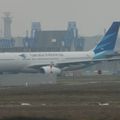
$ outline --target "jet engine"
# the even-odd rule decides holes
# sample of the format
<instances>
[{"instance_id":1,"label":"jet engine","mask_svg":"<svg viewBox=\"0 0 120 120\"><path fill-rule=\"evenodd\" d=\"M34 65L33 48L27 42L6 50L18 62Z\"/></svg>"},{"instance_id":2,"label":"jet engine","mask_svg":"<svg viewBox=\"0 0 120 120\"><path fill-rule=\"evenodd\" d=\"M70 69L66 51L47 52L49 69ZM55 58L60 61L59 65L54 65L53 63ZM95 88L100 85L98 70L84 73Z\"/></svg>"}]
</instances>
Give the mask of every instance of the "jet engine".
<instances>
[{"instance_id":1,"label":"jet engine","mask_svg":"<svg viewBox=\"0 0 120 120\"><path fill-rule=\"evenodd\" d=\"M60 74L61 73L61 69L58 68L53 66L45 66L40 69L40 73L51 74Z\"/></svg>"}]
</instances>

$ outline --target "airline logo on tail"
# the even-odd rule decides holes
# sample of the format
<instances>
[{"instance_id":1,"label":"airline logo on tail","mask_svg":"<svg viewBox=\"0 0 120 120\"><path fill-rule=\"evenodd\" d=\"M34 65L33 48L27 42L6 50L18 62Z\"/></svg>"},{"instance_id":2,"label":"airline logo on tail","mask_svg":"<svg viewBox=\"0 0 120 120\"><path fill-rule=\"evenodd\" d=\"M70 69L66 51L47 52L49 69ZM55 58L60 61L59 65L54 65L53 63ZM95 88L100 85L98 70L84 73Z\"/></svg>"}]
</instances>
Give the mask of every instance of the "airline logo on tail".
<instances>
[{"instance_id":1,"label":"airline logo on tail","mask_svg":"<svg viewBox=\"0 0 120 120\"><path fill-rule=\"evenodd\" d=\"M115 47L117 37L119 29L120 23L120 22L113 22L113 23L106 33L102 39L93 50L95 54L95 58L105 57L103 56L107 54L108 54L112 52L113 52L113 51Z\"/></svg>"}]
</instances>

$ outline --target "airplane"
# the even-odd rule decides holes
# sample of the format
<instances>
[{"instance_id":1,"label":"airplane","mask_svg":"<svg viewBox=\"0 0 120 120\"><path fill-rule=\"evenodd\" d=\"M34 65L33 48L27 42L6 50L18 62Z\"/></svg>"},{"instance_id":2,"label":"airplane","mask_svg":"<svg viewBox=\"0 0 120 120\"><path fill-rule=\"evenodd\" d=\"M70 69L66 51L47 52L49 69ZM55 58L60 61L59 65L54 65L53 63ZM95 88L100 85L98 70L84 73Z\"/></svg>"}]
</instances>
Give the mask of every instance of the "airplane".
<instances>
[{"instance_id":1,"label":"airplane","mask_svg":"<svg viewBox=\"0 0 120 120\"><path fill-rule=\"evenodd\" d=\"M59 74L63 71L71 70L80 69L96 64L99 62L104 61L113 61L120 60L120 58L111 57L115 55L115 54L114 50L118 33L119 29L120 23L119 21L114 21L111 26L100 41L92 50L79 52L56 52L31 52L13 53L0 53L0 73L43 73L48 74L52 73L55 74Z\"/></svg>"}]
</instances>

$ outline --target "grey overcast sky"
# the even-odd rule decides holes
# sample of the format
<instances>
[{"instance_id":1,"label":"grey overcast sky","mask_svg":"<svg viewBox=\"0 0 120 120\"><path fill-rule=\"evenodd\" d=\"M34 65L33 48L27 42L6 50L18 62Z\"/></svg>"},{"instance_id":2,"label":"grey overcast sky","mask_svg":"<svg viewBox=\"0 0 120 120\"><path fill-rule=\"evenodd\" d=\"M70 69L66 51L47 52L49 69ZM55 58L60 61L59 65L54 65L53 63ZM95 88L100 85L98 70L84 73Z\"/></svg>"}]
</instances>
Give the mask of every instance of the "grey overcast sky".
<instances>
[{"instance_id":1,"label":"grey overcast sky","mask_svg":"<svg viewBox=\"0 0 120 120\"><path fill-rule=\"evenodd\" d=\"M3 27L3 20L2 22L3 12L10 11L13 18L12 27L12 32L13 36L18 36L25 35L27 29L30 31L32 21L40 21L43 30L62 30L67 29L67 22L70 21L76 21L78 30L80 35L93 36L91 35L103 34L104 28L108 28L111 24L113 21L120 20L120 0L0 0L0 18L1 16L0 23L0 29L4 28Z\"/></svg>"}]
</instances>

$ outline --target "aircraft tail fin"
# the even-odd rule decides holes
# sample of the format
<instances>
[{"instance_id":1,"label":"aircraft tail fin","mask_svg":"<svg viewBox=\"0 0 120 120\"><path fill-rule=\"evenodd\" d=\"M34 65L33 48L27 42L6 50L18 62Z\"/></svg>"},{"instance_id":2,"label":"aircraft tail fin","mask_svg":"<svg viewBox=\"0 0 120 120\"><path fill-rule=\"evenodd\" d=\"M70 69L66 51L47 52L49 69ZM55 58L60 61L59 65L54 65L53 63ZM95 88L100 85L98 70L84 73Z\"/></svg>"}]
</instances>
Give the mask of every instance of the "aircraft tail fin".
<instances>
[{"instance_id":1,"label":"aircraft tail fin","mask_svg":"<svg viewBox=\"0 0 120 120\"><path fill-rule=\"evenodd\" d=\"M110 51L109 52L114 50L115 46L118 33L119 29L120 23L118 20L117 22L113 22L111 26L106 33L102 39L96 46L93 50L96 56L96 54L98 54L106 52Z\"/></svg>"}]
</instances>

